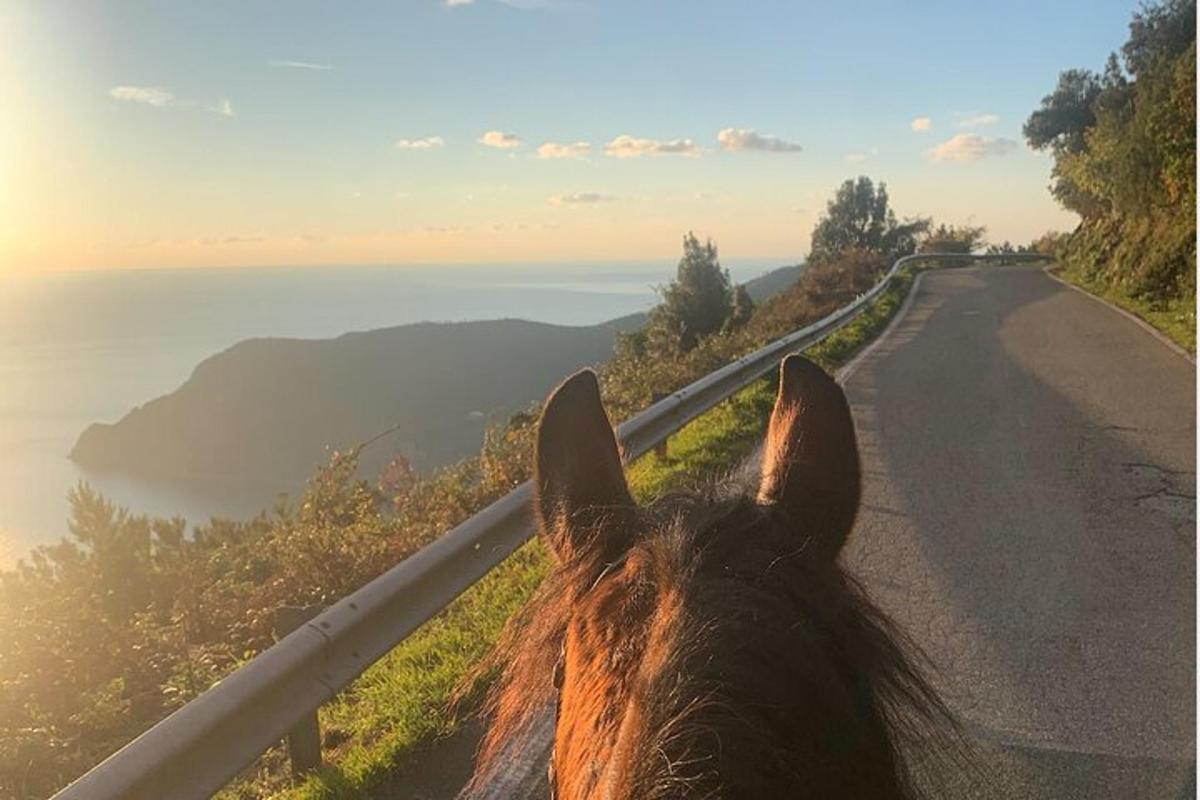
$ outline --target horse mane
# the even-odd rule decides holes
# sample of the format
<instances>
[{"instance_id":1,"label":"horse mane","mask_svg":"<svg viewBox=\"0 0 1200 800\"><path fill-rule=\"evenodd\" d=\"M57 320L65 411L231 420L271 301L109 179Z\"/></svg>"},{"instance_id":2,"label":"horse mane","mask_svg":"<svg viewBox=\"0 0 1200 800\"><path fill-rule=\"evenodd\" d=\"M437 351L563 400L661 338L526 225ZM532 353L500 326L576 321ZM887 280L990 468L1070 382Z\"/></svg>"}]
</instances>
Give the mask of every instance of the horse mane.
<instances>
[{"instance_id":1,"label":"horse mane","mask_svg":"<svg viewBox=\"0 0 1200 800\"><path fill-rule=\"evenodd\" d=\"M621 779L630 796L649 798L727 796L734 785L742 797L771 796L782 787L793 787L788 796L821 797L839 765L830 754L854 761L860 797L881 786L898 787L895 798L920 797L907 754L914 749L921 753L923 774L948 756L963 763L965 750L951 715L922 674L925 656L871 601L862 586L835 562L815 557L801 526L772 506L760 504L737 483L723 482L669 495L638 511L630 553L645 567L626 591L650 595L651 619L625 618L606 620L643 649L631 699L640 712L636 744ZM484 704L491 725L478 753L474 787L486 782L506 753L514 753L556 706L555 676L568 627L583 598L613 565L598 562L592 548L580 548L578 556L556 567L523 610L508 623L500 642L476 673L496 676ZM862 725L833 724L848 703ZM883 731L886 752L862 756L874 746L871 732Z\"/></svg>"}]
</instances>

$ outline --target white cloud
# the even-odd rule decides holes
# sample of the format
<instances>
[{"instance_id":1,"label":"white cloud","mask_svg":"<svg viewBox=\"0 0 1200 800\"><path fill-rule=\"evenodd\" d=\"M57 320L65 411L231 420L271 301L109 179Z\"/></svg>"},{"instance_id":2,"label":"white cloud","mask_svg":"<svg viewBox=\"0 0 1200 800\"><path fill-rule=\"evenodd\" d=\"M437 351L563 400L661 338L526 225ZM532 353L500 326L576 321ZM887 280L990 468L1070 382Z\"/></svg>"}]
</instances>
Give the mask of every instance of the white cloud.
<instances>
[{"instance_id":1,"label":"white cloud","mask_svg":"<svg viewBox=\"0 0 1200 800\"><path fill-rule=\"evenodd\" d=\"M988 113L982 114L974 114L966 116L958 121L958 126L962 128L973 128L986 126L996 124L999 120L998 115Z\"/></svg>"},{"instance_id":2,"label":"white cloud","mask_svg":"<svg viewBox=\"0 0 1200 800\"><path fill-rule=\"evenodd\" d=\"M606 144L604 150L606 155L619 158L630 158L668 154L692 156L699 154L699 150L693 141L687 138L668 140L657 140L641 138L636 138L626 134L622 134Z\"/></svg>"},{"instance_id":3,"label":"white cloud","mask_svg":"<svg viewBox=\"0 0 1200 800\"><path fill-rule=\"evenodd\" d=\"M579 141L569 144L550 142L546 142L537 148L537 157L543 159L584 158L591 153L591 143L584 141Z\"/></svg>"},{"instance_id":4,"label":"white cloud","mask_svg":"<svg viewBox=\"0 0 1200 800\"><path fill-rule=\"evenodd\" d=\"M123 101L141 103L160 108L175 105L175 96L169 91L156 87L120 85L110 88L109 95L114 98Z\"/></svg>"},{"instance_id":5,"label":"white cloud","mask_svg":"<svg viewBox=\"0 0 1200 800\"><path fill-rule=\"evenodd\" d=\"M445 6L450 7L464 6L472 4L475 0L445 0Z\"/></svg>"},{"instance_id":6,"label":"white cloud","mask_svg":"<svg viewBox=\"0 0 1200 800\"><path fill-rule=\"evenodd\" d=\"M989 156L1004 155L1016 149L1017 143L1011 139L987 137L976 134L963 133L957 135L928 151L929 157L934 160L959 161L969 161L978 160Z\"/></svg>"},{"instance_id":7,"label":"white cloud","mask_svg":"<svg viewBox=\"0 0 1200 800\"><path fill-rule=\"evenodd\" d=\"M594 204L611 202L615 199L612 195L596 192L584 192L582 193L572 193L557 195L548 198L548 202L553 205L562 206L595 205Z\"/></svg>"},{"instance_id":8,"label":"white cloud","mask_svg":"<svg viewBox=\"0 0 1200 800\"><path fill-rule=\"evenodd\" d=\"M214 102L200 102L177 98L172 92L158 87L119 85L110 88L108 94L119 101L144 104L157 108L176 108L208 111L224 117L233 117L235 113L231 103L227 97Z\"/></svg>"},{"instance_id":9,"label":"white cloud","mask_svg":"<svg viewBox=\"0 0 1200 800\"><path fill-rule=\"evenodd\" d=\"M396 149L419 150L429 150L442 147L445 143L443 138L439 136L431 136L423 138L415 139L402 138L397 140L393 145Z\"/></svg>"},{"instance_id":10,"label":"white cloud","mask_svg":"<svg viewBox=\"0 0 1200 800\"><path fill-rule=\"evenodd\" d=\"M749 129L741 129L727 128L720 131L717 136L718 142L723 149L732 151L741 150L753 150L769 152L798 152L802 150L801 145L787 141L772 135L761 134Z\"/></svg>"},{"instance_id":11,"label":"white cloud","mask_svg":"<svg viewBox=\"0 0 1200 800\"><path fill-rule=\"evenodd\" d=\"M910 126L914 132L926 132L932 129L932 121L930 117L917 117L912 120Z\"/></svg>"},{"instance_id":12,"label":"white cloud","mask_svg":"<svg viewBox=\"0 0 1200 800\"><path fill-rule=\"evenodd\" d=\"M516 134L497 130L492 130L484 133L478 141L485 146L501 149L510 149L518 147L522 141Z\"/></svg>"},{"instance_id":13,"label":"white cloud","mask_svg":"<svg viewBox=\"0 0 1200 800\"><path fill-rule=\"evenodd\" d=\"M329 71L335 68L329 65L311 62L298 61L294 60L278 59L280 60L272 60L268 62L271 67L298 69L314 71Z\"/></svg>"}]
</instances>

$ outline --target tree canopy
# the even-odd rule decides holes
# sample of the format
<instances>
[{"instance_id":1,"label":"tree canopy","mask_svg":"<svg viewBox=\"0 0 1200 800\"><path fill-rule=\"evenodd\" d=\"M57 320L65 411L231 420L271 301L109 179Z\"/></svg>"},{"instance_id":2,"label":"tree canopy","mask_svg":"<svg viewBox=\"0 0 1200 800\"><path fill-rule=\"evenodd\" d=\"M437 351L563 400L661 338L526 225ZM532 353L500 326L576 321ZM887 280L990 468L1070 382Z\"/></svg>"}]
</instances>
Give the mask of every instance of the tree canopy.
<instances>
[{"instance_id":1,"label":"tree canopy","mask_svg":"<svg viewBox=\"0 0 1200 800\"><path fill-rule=\"evenodd\" d=\"M1118 54L1110 54L1101 74L1078 68L1063 72L1054 91L1045 97L1026 122L1023 132L1032 148L1050 151L1054 159L1052 193L1063 206L1081 215L1081 225L1066 242L1060 257L1081 275L1153 302L1190 302L1194 318L1196 117L1195 0L1168 0L1143 8L1132 17L1129 38Z\"/></svg>"},{"instance_id":2,"label":"tree canopy","mask_svg":"<svg viewBox=\"0 0 1200 800\"><path fill-rule=\"evenodd\" d=\"M879 254L890 260L915 252L919 235L928 228L929 222L923 219L907 220L900 224L890 206L886 185L881 182L877 186L866 175L844 181L827 205L826 211L813 230L809 261L816 262L829 259L853 249Z\"/></svg>"},{"instance_id":3,"label":"tree canopy","mask_svg":"<svg viewBox=\"0 0 1200 800\"><path fill-rule=\"evenodd\" d=\"M734 291L727 271L720 266L716 245L709 239L702 244L693 233L689 231L683 238L683 254L677 266L676 280L659 289L663 302L652 311L649 327L651 336L662 349L686 352L695 347L702 338L717 332L731 324L734 310Z\"/></svg>"},{"instance_id":4,"label":"tree canopy","mask_svg":"<svg viewBox=\"0 0 1200 800\"><path fill-rule=\"evenodd\" d=\"M983 245L983 237L986 230L983 226L956 225L941 224L929 229L922 238L918 251L922 253L953 253L970 254Z\"/></svg>"}]
</instances>

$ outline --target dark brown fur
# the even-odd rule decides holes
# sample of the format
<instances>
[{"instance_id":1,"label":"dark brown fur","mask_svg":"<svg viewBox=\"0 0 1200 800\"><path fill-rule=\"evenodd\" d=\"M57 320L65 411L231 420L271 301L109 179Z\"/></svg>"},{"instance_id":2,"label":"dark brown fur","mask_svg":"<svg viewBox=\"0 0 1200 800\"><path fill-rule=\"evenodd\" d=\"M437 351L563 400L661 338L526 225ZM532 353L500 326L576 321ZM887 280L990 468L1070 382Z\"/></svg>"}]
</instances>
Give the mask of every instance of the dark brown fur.
<instances>
[{"instance_id":1,"label":"dark brown fur","mask_svg":"<svg viewBox=\"0 0 1200 800\"><path fill-rule=\"evenodd\" d=\"M636 508L609 474L594 479L585 505L573 506L555 475L577 483L590 463L603 473L608 444L597 424L591 428L599 444L579 443L567 465L555 460L553 429L580 430L594 422L593 400L575 386L583 410L550 411L539 446L539 499L544 531L561 562L531 604L511 623L492 661L503 669L490 698L491 727L480 753L475 780L484 782L498 760L526 735L539 716L558 710L554 760L558 798L909 798L917 795L900 747L939 738L952 729L947 712L907 657L905 640L835 560L847 531L812 529L811 524L850 526L858 500L856 453L845 454L846 432L827 429L851 424L839 388L816 374L788 375L786 366L759 497L729 485L664 498L646 508ZM824 455L826 468L854 484L808 520L788 501L788 492L810 504L815 483L798 484L811 469L805 460ZM817 407L794 404L801 390ZM793 452L791 444L804 441L806 424L809 445ZM556 669L562 669L561 693L555 686Z\"/></svg>"}]
</instances>

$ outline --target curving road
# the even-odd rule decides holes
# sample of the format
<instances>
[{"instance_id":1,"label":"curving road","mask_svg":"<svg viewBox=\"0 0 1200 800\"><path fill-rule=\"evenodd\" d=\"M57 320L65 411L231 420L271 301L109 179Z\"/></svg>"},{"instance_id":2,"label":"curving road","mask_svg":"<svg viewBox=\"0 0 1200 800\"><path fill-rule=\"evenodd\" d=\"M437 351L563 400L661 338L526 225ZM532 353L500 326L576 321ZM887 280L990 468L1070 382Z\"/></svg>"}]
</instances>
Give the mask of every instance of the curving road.
<instances>
[{"instance_id":1,"label":"curving road","mask_svg":"<svg viewBox=\"0 0 1200 800\"><path fill-rule=\"evenodd\" d=\"M937 668L936 682L964 724L981 766L931 780L931 796L939 798L1085 799L1194 797L1196 684L1195 365L1113 310L1051 279L1036 266L928 271L890 331L842 373L858 429L864 476L864 507L843 559L881 605L917 640ZM396 797L451 797L466 777L476 730L468 730L422 760L420 774L398 779ZM512 787L542 782L546 747L514 760L511 784L496 788L495 797L538 796Z\"/></svg>"},{"instance_id":2,"label":"curving road","mask_svg":"<svg viewBox=\"0 0 1200 800\"><path fill-rule=\"evenodd\" d=\"M983 770L945 778L937 796L995 798L1173 798L1183 796L1195 758L1196 659L1195 490L1195 365L1111 309L1027 266L928 272L908 311L850 373L845 383L857 424L865 474L863 512L844 558L874 596L923 647L939 670L938 682L977 748Z\"/></svg>"}]
</instances>

